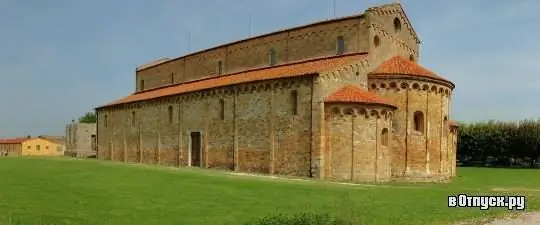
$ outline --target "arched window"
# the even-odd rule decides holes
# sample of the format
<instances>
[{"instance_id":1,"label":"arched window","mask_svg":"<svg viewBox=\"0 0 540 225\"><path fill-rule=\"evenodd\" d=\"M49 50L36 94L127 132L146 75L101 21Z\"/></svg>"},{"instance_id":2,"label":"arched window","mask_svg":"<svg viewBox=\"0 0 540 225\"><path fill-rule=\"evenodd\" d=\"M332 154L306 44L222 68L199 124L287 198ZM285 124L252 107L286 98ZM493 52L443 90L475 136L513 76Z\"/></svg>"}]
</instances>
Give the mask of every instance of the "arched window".
<instances>
[{"instance_id":1,"label":"arched window","mask_svg":"<svg viewBox=\"0 0 540 225\"><path fill-rule=\"evenodd\" d=\"M291 99L292 111L293 115L297 115L298 113L298 92L296 90L292 90L294 91L291 91Z\"/></svg>"},{"instance_id":2,"label":"arched window","mask_svg":"<svg viewBox=\"0 0 540 225\"><path fill-rule=\"evenodd\" d=\"M134 111L132 111L132 120L131 118L132 125L135 125L136 123L136 112Z\"/></svg>"},{"instance_id":3,"label":"arched window","mask_svg":"<svg viewBox=\"0 0 540 225\"><path fill-rule=\"evenodd\" d=\"M108 117L106 114L104 117L104 126L107 127L108 125Z\"/></svg>"},{"instance_id":4,"label":"arched window","mask_svg":"<svg viewBox=\"0 0 540 225\"><path fill-rule=\"evenodd\" d=\"M397 34L398 33L401 31L401 20L400 22L399 18L395 18L393 22L394 26L394 30Z\"/></svg>"},{"instance_id":5,"label":"arched window","mask_svg":"<svg viewBox=\"0 0 540 225\"><path fill-rule=\"evenodd\" d=\"M380 39L376 34L373 39L373 42L375 47L379 47L380 45Z\"/></svg>"},{"instance_id":6,"label":"arched window","mask_svg":"<svg viewBox=\"0 0 540 225\"><path fill-rule=\"evenodd\" d=\"M220 112L219 116L221 120L224 120L225 118L225 104L223 99L220 99L219 102L220 107L220 111L218 112Z\"/></svg>"},{"instance_id":7,"label":"arched window","mask_svg":"<svg viewBox=\"0 0 540 225\"><path fill-rule=\"evenodd\" d=\"M269 65L272 66L276 64L277 62L276 55L276 51L274 49L270 49L269 54Z\"/></svg>"},{"instance_id":8,"label":"arched window","mask_svg":"<svg viewBox=\"0 0 540 225\"><path fill-rule=\"evenodd\" d=\"M415 60L414 54L413 56L412 53L409 57L409 60L414 62Z\"/></svg>"},{"instance_id":9,"label":"arched window","mask_svg":"<svg viewBox=\"0 0 540 225\"><path fill-rule=\"evenodd\" d=\"M424 127L424 114L420 111L416 111L414 114L414 130L421 133L424 133L425 128Z\"/></svg>"},{"instance_id":10,"label":"arched window","mask_svg":"<svg viewBox=\"0 0 540 225\"><path fill-rule=\"evenodd\" d=\"M387 128L384 128L381 133L381 142L382 146L388 146L389 140L389 136L388 132L389 133Z\"/></svg>"},{"instance_id":11,"label":"arched window","mask_svg":"<svg viewBox=\"0 0 540 225\"><path fill-rule=\"evenodd\" d=\"M337 40L336 49L337 47L336 52L336 54L339 55L343 54L345 51L345 41L343 36L338 36L336 42Z\"/></svg>"},{"instance_id":12,"label":"arched window","mask_svg":"<svg viewBox=\"0 0 540 225\"><path fill-rule=\"evenodd\" d=\"M217 73L218 75L222 75L223 71L223 64L221 60L219 61L218 62L217 69Z\"/></svg>"},{"instance_id":13,"label":"arched window","mask_svg":"<svg viewBox=\"0 0 540 225\"><path fill-rule=\"evenodd\" d=\"M449 122L447 116L445 116L443 120L443 135L446 136L447 136L449 129Z\"/></svg>"},{"instance_id":14,"label":"arched window","mask_svg":"<svg viewBox=\"0 0 540 225\"><path fill-rule=\"evenodd\" d=\"M174 107L170 106L168 108L168 117L169 123L172 123L173 121L173 108Z\"/></svg>"}]
</instances>

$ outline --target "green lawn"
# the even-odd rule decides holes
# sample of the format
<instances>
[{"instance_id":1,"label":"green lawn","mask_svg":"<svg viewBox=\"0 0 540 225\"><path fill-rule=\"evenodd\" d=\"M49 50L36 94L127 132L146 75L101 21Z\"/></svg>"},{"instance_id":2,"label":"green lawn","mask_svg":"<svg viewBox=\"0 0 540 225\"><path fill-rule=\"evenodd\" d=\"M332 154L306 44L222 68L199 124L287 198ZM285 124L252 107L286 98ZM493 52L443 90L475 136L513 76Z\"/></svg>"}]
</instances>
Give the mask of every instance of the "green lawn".
<instances>
[{"instance_id":1,"label":"green lawn","mask_svg":"<svg viewBox=\"0 0 540 225\"><path fill-rule=\"evenodd\" d=\"M508 194L492 191L493 187L513 190L512 194L523 194L529 196L527 210L540 209L540 170L527 170L464 168L458 169L458 177L450 184L394 184L354 186L315 181L301 181L279 180L233 175L212 171L196 169L179 169L155 166L142 166L95 160L81 160L66 158L32 158L0 157L0 224L27 224L31 225L48 224L188 224L192 225L207 224L243 224L248 221L274 213L325 212L363 224L445 224L453 221L498 215L508 211L501 209L483 211L470 208L447 208L447 196L460 193L477 194Z\"/></svg>"}]
</instances>

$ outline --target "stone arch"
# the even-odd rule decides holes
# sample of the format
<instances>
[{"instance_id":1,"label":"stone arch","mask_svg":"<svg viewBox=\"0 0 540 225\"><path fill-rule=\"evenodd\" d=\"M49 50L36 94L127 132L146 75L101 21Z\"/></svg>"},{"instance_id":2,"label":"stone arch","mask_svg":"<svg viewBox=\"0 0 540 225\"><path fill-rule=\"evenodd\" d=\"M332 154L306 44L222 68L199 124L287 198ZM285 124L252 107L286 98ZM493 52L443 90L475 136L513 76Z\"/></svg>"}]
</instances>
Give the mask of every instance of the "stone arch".
<instances>
[{"instance_id":1,"label":"stone arch","mask_svg":"<svg viewBox=\"0 0 540 225\"><path fill-rule=\"evenodd\" d=\"M380 85L380 87L384 89L385 87L386 89L386 83L382 82Z\"/></svg>"},{"instance_id":2,"label":"stone arch","mask_svg":"<svg viewBox=\"0 0 540 225\"><path fill-rule=\"evenodd\" d=\"M357 109L358 115L363 115L367 116L368 115L367 110L366 108L362 107L361 107Z\"/></svg>"},{"instance_id":3,"label":"stone arch","mask_svg":"<svg viewBox=\"0 0 540 225\"><path fill-rule=\"evenodd\" d=\"M385 119L389 118L388 117L387 111L388 110L384 109L380 111L381 116Z\"/></svg>"},{"instance_id":4,"label":"stone arch","mask_svg":"<svg viewBox=\"0 0 540 225\"><path fill-rule=\"evenodd\" d=\"M390 82L390 83L389 87L393 89L397 89L397 83L395 82Z\"/></svg>"},{"instance_id":5,"label":"stone arch","mask_svg":"<svg viewBox=\"0 0 540 225\"><path fill-rule=\"evenodd\" d=\"M437 87L434 85L433 85L430 90L432 92L437 92Z\"/></svg>"},{"instance_id":6,"label":"stone arch","mask_svg":"<svg viewBox=\"0 0 540 225\"><path fill-rule=\"evenodd\" d=\"M401 88L404 89L408 89L409 88L409 84L405 82L401 83Z\"/></svg>"},{"instance_id":7,"label":"stone arch","mask_svg":"<svg viewBox=\"0 0 540 225\"><path fill-rule=\"evenodd\" d=\"M429 90L429 85L425 84L422 85L422 90L426 91Z\"/></svg>"},{"instance_id":8,"label":"stone arch","mask_svg":"<svg viewBox=\"0 0 540 225\"><path fill-rule=\"evenodd\" d=\"M392 119L393 115L393 112L392 111L388 111L388 118L391 119Z\"/></svg>"},{"instance_id":9,"label":"stone arch","mask_svg":"<svg viewBox=\"0 0 540 225\"><path fill-rule=\"evenodd\" d=\"M375 83L373 83L369 86L373 89L377 89L377 84Z\"/></svg>"},{"instance_id":10,"label":"stone arch","mask_svg":"<svg viewBox=\"0 0 540 225\"><path fill-rule=\"evenodd\" d=\"M354 109L350 108L345 108L343 111L344 114L349 115L354 115L355 113L354 114Z\"/></svg>"},{"instance_id":11,"label":"stone arch","mask_svg":"<svg viewBox=\"0 0 540 225\"><path fill-rule=\"evenodd\" d=\"M412 88L416 90L419 90L420 88L420 84L416 83L413 83Z\"/></svg>"},{"instance_id":12,"label":"stone arch","mask_svg":"<svg viewBox=\"0 0 540 225\"><path fill-rule=\"evenodd\" d=\"M341 115L342 113L340 108L338 107L332 107L331 109L331 113L335 115Z\"/></svg>"},{"instance_id":13,"label":"stone arch","mask_svg":"<svg viewBox=\"0 0 540 225\"><path fill-rule=\"evenodd\" d=\"M378 111L373 109L374 110L370 110L370 116L373 116L377 118L380 118L380 115Z\"/></svg>"},{"instance_id":14,"label":"stone arch","mask_svg":"<svg viewBox=\"0 0 540 225\"><path fill-rule=\"evenodd\" d=\"M271 89L271 84L267 83L264 85L264 90L268 91L269 90Z\"/></svg>"}]
</instances>

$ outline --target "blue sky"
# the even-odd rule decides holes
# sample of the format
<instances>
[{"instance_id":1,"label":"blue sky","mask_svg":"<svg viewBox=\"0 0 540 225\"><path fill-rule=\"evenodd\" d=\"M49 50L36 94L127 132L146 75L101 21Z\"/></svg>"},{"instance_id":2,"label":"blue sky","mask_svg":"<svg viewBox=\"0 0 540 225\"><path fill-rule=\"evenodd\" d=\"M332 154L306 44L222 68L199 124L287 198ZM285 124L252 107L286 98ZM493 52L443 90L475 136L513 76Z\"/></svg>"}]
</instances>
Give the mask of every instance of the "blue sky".
<instances>
[{"instance_id":1,"label":"blue sky","mask_svg":"<svg viewBox=\"0 0 540 225\"><path fill-rule=\"evenodd\" d=\"M252 14L251 34L256 35L333 17L333 0L196 0L94 0L90 1L70 0L0 0L0 84L0 136L9 136L49 134L63 134L65 124L97 106L127 95L134 90L135 67L160 57L176 57L188 53L188 30L191 30L191 51L200 50L249 36L248 14ZM401 0L406 12L422 41L420 63L456 83L451 114L452 119L467 121L494 119L515 120L540 116L540 28L536 14L540 11L540 1L530 0L499 1L485 0L420 1L416 0ZM370 6L392 2L377 0L336 0L336 15L343 16L361 12Z\"/></svg>"}]
</instances>

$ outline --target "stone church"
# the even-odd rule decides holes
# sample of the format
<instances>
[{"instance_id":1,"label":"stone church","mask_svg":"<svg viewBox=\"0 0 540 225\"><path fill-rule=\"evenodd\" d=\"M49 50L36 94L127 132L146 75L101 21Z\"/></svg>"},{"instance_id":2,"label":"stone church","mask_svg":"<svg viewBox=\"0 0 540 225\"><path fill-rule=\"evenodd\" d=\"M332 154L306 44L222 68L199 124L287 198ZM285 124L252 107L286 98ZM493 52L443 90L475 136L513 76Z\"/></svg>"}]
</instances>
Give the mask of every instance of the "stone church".
<instances>
[{"instance_id":1,"label":"stone church","mask_svg":"<svg viewBox=\"0 0 540 225\"><path fill-rule=\"evenodd\" d=\"M136 68L136 90L130 95L97 108L97 143L98 159L182 167L196 167L278 175L300 176L357 182L368 181L381 182L395 180L422 181L442 181L451 179L455 174L457 124L450 121L451 94L455 86L452 82L419 65L419 51L420 41L399 2L368 8L364 13L300 26L226 44L173 59L161 59Z\"/></svg>"}]
</instances>

